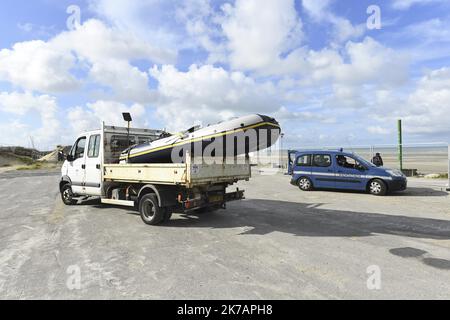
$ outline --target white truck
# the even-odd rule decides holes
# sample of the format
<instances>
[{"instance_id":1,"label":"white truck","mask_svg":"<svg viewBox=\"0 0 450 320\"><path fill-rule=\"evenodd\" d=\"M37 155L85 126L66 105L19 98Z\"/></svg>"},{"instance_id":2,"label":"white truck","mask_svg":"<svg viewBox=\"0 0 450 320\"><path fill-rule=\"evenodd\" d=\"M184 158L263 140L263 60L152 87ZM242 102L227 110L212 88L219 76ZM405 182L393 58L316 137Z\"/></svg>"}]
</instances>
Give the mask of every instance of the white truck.
<instances>
[{"instance_id":1,"label":"white truck","mask_svg":"<svg viewBox=\"0 0 450 320\"><path fill-rule=\"evenodd\" d=\"M220 163L207 164L203 162L199 164L188 156L185 163L157 164L119 164L120 153L130 145L152 141L158 138L163 131L143 129L128 129L124 127L107 126L103 124L101 130L92 131L81 134L76 140L61 169L61 179L59 184L62 200L66 205L76 205L80 199L91 197L100 197L101 203L133 207L139 210L142 219L146 224L153 225L170 220L172 213L181 212L186 213L196 210L203 210L208 211L225 208L228 201L243 199L245 191L237 189L233 192L226 193L226 188L240 180L248 180L251 176L251 168L247 157L244 163Z\"/></svg>"}]
</instances>

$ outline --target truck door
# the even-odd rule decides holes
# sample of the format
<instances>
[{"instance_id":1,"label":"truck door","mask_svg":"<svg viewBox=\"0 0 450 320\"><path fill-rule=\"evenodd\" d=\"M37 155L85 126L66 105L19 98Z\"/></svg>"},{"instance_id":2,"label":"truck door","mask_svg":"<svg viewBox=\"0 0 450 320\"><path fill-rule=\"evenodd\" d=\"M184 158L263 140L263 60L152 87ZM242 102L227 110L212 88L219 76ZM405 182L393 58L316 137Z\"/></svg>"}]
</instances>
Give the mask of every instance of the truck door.
<instances>
[{"instance_id":1,"label":"truck door","mask_svg":"<svg viewBox=\"0 0 450 320\"><path fill-rule=\"evenodd\" d=\"M321 188L335 188L335 174L334 165L330 154L314 154L313 157L311 169L311 174L312 180L314 187Z\"/></svg>"},{"instance_id":2,"label":"truck door","mask_svg":"<svg viewBox=\"0 0 450 320\"><path fill-rule=\"evenodd\" d=\"M84 182L85 190L87 195L100 196L101 194L101 151L101 134L93 134L89 136L87 147L85 166L85 177Z\"/></svg>"},{"instance_id":3,"label":"truck door","mask_svg":"<svg viewBox=\"0 0 450 320\"><path fill-rule=\"evenodd\" d=\"M338 154L336 157L336 187L346 189L361 190L365 190L366 186L367 178L367 170L359 164L357 160L352 157Z\"/></svg>"},{"instance_id":4,"label":"truck door","mask_svg":"<svg viewBox=\"0 0 450 320\"><path fill-rule=\"evenodd\" d=\"M85 177L85 153L86 137L84 136L77 139L69 154L72 156L72 161L68 163L67 174L71 181L72 185L72 190L74 194L83 195L85 194L85 190L83 186L84 181Z\"/></svg>"}]
</instances>

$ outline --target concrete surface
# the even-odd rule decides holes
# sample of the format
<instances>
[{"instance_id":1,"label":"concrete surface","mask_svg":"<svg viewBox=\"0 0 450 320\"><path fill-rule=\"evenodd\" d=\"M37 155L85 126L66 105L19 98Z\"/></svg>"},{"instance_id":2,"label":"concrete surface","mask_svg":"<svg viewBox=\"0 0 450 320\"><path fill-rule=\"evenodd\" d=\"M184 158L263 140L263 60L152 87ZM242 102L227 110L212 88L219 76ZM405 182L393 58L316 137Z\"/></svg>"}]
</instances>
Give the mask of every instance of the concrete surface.
<instances>
[{"instance_id":1,"label":"concrete surface","mask_svg":"<svg viewBox=\"0 0 450 320\"><path fill-rule=\"evenodd\" d=\"M247 199L230 204L227 210L194 216L177 215L166 225L154 227L144 225L137 213L127 208L100 206L95 199L73 207L65 207L59 198L57 173L33 172L0 173L0 299L112 299L122 298L157 299L191 298L196 299L240 298L259 299L349 299L450 298L450 201L447 192L440 191L446 184L438 181L410 180L411 187L408 191L385 197L376 197L361 193L320 191L302 192L289 184L289 177L281 175L269 176L256 175L252 180L241 184L246 190ZM373 270L380 270L380 289L368 290L367 282ZM80 289L68 289L79 279Z\"/></svg>"}]
</instances>

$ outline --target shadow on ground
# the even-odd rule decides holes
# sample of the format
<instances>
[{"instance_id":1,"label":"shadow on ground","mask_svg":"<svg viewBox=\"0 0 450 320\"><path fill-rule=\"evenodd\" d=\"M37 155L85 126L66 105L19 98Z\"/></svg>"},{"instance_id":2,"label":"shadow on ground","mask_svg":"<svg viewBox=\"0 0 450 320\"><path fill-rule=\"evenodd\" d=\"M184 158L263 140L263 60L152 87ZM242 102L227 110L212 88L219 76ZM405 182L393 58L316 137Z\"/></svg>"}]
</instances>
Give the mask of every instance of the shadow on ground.
<instances>
[{"instance_id":1,"label":"shadow on ground","mask_svg":"<svg viewBox=\"0 0 450 320\"><path fill-rule=\"evenodd\" d=\"M450 260L442 259L433 257L426 251L420 249L409 247L399 248L391 249L389 252L394 255L405 258L415 259L422 262L426 265L433 267L437 269L446 270L450 270Z\"/></svg>"},{"instance_id":2,"label":"shadow on ground","mask_svg":"<svg viewBox=\"0 0 450 320\"><path fill-rule=\"evenodd\" d=\"M447 192L431 188L419 187L408 187L408 189L402 192L398 192L391 194L392 196L409 197L429 197L440 196L444 197L449 196L449 193Z\"/></svg>"},{"instance_id":3,"label":"shadow on ground","mask_svg":"<svg viewBox=\"0 0 450 320\"><path fill-rule=\"evenodd\" d=\"M431 188L421 187L409 187L404 191L400 191L389 193L385 196L390 197L420 197L449 196L449 193L447 192ZM351 193L360 194L366 194L372 196L367 192L363 191L351 190L329 189L318 189L311 191L314 192L321 191L338 193L342 193L353 194Z\"/></svg>"},{"instance_id":4,"label":"shadow on ground","mask_svg":"<svg viewBox=\"0 0 450 320\"><path fill-rule=\"evenodd\" d=\"M381 214L377 213L357 212L324 209L321 203L311 204L255 199L251 199L230 205L228 210L203 214L181 215L183 219L174 219L165 224L166 227L203 228L228 228L247 227L248 231L241 234L254 234L262 235L274 232L280 232L292 234L298 236L325 237L362 237L380 234L398 235L416 238L441 239L450 239L450 221L426 218Z\"/></svg>"}]
</instances>

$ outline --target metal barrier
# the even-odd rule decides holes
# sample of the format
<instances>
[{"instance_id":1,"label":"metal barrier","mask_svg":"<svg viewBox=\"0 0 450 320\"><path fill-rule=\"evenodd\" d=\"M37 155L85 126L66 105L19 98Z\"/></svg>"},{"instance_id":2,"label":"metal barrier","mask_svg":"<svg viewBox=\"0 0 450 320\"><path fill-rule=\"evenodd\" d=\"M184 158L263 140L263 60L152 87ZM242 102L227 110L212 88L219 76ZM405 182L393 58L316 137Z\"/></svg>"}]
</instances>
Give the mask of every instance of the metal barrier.
<instances>
[{"instance_id":1,"label":"metal barrier","mask_svg":"<svg viewBox=\"0 0 450 320\"><path fill-rule=\"evenodd\" d=\"M447 172L448 180L447 189L445 190L450 191L450 143L448 146L448 174Z\"/></svg>"}]
</instances>

